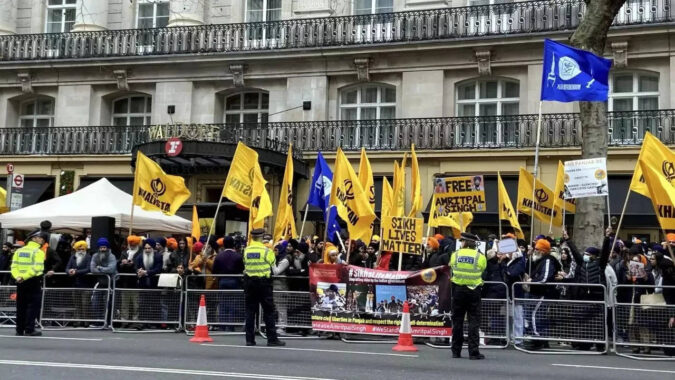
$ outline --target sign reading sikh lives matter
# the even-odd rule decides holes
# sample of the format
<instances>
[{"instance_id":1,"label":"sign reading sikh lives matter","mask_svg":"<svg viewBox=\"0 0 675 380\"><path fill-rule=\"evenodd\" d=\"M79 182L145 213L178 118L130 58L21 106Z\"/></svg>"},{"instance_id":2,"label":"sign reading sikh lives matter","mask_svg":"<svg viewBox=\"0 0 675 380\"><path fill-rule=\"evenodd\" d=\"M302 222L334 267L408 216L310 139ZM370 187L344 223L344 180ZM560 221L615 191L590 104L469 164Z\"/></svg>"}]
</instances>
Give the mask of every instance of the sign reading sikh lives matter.
<instances>
[{"instance_id":1,"label":"sign reading sikh lives matter","mask_svg":"<svg viewBox=\"0 0 675 380\"><path fill-rule=\"evenodd\" d=\"M486 211L486 202L484 184L484 180L482 175L477 175L473 176L451 177L443 179L437 179L434 190L436 196L435 207L440 210L440 214L446 215L451 213L468 212L482 212Z\"/></svg>"},{"instance_id":2,"label":"sign reading sikh lives matter","mask_svg":"<svg viewBox=\"0 0 675 380\"><path fill-rule=\"evenodd\" d=\"M399 252L409 254L422 255L423 251L422 236L423 222L423 218L391 217L385 217L382 221L382 229L383 233L382 240L382 250L385 251Z\"/></svg>"}]
</instances>

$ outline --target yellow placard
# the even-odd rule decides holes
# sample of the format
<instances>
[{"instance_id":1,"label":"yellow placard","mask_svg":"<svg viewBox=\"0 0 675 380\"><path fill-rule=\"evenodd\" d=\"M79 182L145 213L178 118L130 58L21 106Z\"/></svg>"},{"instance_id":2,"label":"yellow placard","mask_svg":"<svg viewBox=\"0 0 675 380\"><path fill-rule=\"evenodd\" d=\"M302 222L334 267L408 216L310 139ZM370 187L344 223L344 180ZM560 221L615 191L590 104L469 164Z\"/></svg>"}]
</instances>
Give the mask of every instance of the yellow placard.
<instances>
[{"instance_id":1,"label":"yellow placard","mask_svg":"<svg viewBox=\"0 0 675 380\"><path fill-rule=\"evenodd\" d=\"M484 180L482 175L477 175L473 176L451 177L436 180L434 191L436 199L435 206L442 207L442 214L466 212L482 212L486 211L486 202L484 184Z\"/></svg>"},{"instance_id":2,"label":"yellow placard","mask_svg":"<svg viewBox=\"0 0 675 380\"><path fill-rule=\"evenodd\" d=\"M422 231L424 222L422 218L413 218L390 216L382 219L381 251L387 251L418 255L423 254L423 240Z\"/></svg>"}]
</instances>

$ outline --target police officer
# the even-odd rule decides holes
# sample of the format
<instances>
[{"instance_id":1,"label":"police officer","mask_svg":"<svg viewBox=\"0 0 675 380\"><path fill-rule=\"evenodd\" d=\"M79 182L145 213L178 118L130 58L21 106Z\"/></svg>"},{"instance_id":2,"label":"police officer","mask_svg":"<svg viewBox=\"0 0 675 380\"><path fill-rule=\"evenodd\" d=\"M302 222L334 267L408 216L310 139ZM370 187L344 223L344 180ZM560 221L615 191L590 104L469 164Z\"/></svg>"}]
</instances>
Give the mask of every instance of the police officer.
<instances>
[{"instance_id":1,"label":"police officer","mask_svg":"<svg viewBox=\"0 0 675 380\"><path fill-rule=\"evenodd\" d=\"M34 231L27 236L28 243L23 247L15 251L11 267L11 274L17 284L17 293L16 336L40 336L43 334L39 331L35 331L36 322L40 312L42 291L42 277L44 270L45 253L42 248L45 243L49 241L50 234L47 229L41 228Z\"/></svg>"},{"instance_id":2,"label":"police officer","mask_svg":"<svg viewBox=\"0 0 675 380\"><path fill-rule=\"evenodd\" d=\"M479 239L476 235L468 233L461 233L462 248L452 254L449 264L452 270L452 303L451 307L452 315L452 358L461 358L461 351L464 339L463 332L464 318L467 313L469 326L468 339L469 359L474 360L480 360L485 358L479 351L479 334L481 303L481 288L483 281L481 276L487 265L486 257L476 250L476 244Z\"/></svg>"},{"instance_id":3,"label":"police officer","mask_svg":"<svg viewBox=\"0 0 675 380\"><path fill-rule=\"evenodd\" d=\"M261 305L267 333L268 346L285 346L285 342L278 340L275 321L275 306L273 300L273 288L271 274L276 274L276 261L274 252L262 243L265 230L260 228L251 231L251 242L243 252L244 267L244 287L246 307L246 321L245 326L247 347L256 345L254 327L255 316Z\"/></svg>"}]
</instances>

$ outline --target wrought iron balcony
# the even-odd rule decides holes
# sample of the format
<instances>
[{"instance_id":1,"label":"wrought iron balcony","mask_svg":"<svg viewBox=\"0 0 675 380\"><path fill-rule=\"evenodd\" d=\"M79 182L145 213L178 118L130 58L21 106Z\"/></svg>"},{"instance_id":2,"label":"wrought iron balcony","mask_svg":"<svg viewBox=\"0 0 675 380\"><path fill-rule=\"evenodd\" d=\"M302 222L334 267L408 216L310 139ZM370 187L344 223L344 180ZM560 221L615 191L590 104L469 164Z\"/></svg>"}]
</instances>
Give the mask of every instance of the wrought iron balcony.
<instances>
[{"instance_id":1,"label":"wrought iron balcony","mask_svg":"<svg viewBox=\"0 0 675 380\"><path fill-rule=\"evenodd\" d=\"M286 153L289 142L293 142L296 158L300 158L303 151L335 151L338 147L353 151L366 147L370 150L407 150L413 142L418 150L500 149L527 149L535 147L537 115L516 115L512 116L432 118L352 121L289 122L260 124L214 124L208 125L116 127L110 126L23 128L0 128L0 155L55 155L130 154L135 145L164 139L168 136L179 136L186 140L234 143L240 140L252 147ZM667 144L675 144L675 110L656 110L652 111L609 112L609 145L614 146L639 146L645 133L649 131ZM581 139L579 114L543 114L541 146L545 148L579 147ZM162 134L156 134L158 128L165 128Z\"/></svg>"},{"instance_id":2,"label":"wrought iron balcony","mask_svg":"<svg viewBox=\"0 0 675 380\"><path fill-rule=\"evenodd\" d=\"M0 61L49 60L212 53L317 48L472 38L494 35L511 35L572 30L578 26L586 10L584 0L543 0L429 10L367 15L289 20L260 23L227 24L147 29L116 30L93 32L60 33L0 36ZM665 23L675 21L675 13L671 8L671 0L631 0L621 9L614 22L615 27L635 25Z\"/></svg>"}]
</instances>

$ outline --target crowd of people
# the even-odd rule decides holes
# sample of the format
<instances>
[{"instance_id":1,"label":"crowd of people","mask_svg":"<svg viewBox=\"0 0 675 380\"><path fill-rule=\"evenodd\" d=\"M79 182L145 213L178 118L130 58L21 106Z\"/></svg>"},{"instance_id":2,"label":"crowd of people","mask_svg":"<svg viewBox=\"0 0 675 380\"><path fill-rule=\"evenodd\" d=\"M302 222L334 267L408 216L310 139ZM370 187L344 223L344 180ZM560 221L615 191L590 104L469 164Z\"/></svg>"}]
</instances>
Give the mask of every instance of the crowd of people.
<instances>
[{"instance_id":1,"label":"crowd of people","mask_svg":"<svg viewBox=\"0 0 675 380\"><path fill-rule=\"evenodd\" d=\"M609 300L607 323L611 323L613 289L618 285L655 285L651 288L618 287L616 294L617 303L645 303L645 294L661 294L667 305L675 305L675 289L666 287L675 285L675 267L668 251L669 246L675 249L675 234L668 234L664 243L651 245L637 240L625 242L615 238L609 229L602 245L579 250L565 233L558 239L540 235L529 245L523 240L517 240L519 249L515 252L504 253L497 250L497 235L487 236L487 266L482 278L487 281L482 290L483 299L504 299L508 297L532 299ZM188 287L192 289L241 289L241 279L233 275L241 275L244 269L242 254L247 242L242 234L205 238L193 242L187 237L153 237L129 236L123 241L110 241L106 238L98 238L93 251L90 233L81 236L53 235L46 252L45 267L45 287L72 287L81 288L104 287L150 289L159 289L159 274L170 273L188 281L177 281L176 287ZM324 242L317 236L274 241L271 235L265 235L262 243L276 255L276 265L272 270L275 276L287 276L274 282L275 290L308 290L309 264L347 264L381 270L398 270L398 253L380 252L380 237L374 234L370 242L354 241L346 238L335 242ZM404 255L401 261L402 270L411 271L448 264L456 245L455 239L438 234L426 239L426 254L422 256ZM517 337L542 335L552 328L551 311L534 302L531 308L518 305L514 311L514 332ZM132 293L123 293L118 312L125 321L143 320L144 309L160 310L163 317L168 317L168 293L142 299ZM662 322L641 307L631 310L630 322L638 328L618 332L620 338L646 343L659 340L649 332L652 323L663 323L675 328L675 315ZM0 272L10 269L12 253L24 244L19 241L13 244L5 243L0 254ZM402 300L377 303L375 313L401 309ZM88 309L94 307L89 298L82 295L73 302L79 307L78 315L86 315ZM604 318L602 310L588 308L580 313L579 318ZM535 340L517 342L531 349L543 348L546 344ZM282 323L293 311L280 304L278 317ZM12 284L9 274L0 274L0 284ZM502 330L501 322L484 320L484 324ZM590 344L574 343L576 349L591 349ZM221 312L216 318L225 322L229 317ZM530 282L529 286L512 286L521 282ZM413 307L422 308L427 302L418 302ZM511 233L500 238L516 238ZM557 286L538 286L553 283Z\"/></svg>"}]
</instances>

